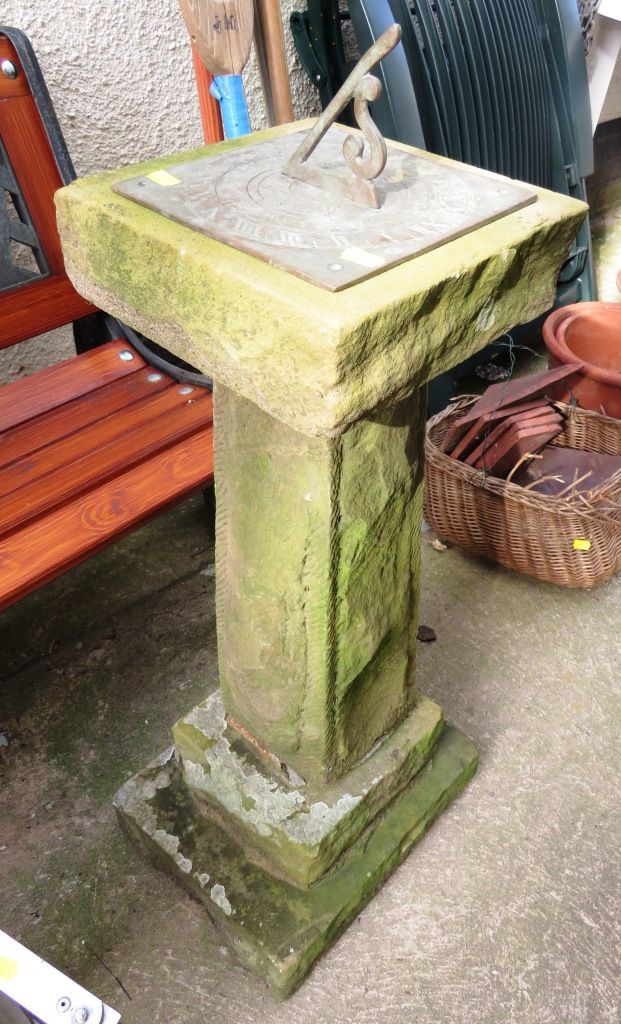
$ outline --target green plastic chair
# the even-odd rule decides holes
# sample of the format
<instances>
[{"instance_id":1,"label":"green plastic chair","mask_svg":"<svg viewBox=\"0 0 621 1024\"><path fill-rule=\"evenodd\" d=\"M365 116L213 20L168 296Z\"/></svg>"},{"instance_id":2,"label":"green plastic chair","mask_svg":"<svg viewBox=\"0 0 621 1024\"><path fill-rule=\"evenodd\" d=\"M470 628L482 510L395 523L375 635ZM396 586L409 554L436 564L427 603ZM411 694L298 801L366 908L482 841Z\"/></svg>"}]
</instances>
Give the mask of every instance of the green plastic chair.
<instances>
[{"instance_id":1,"label":"green plastic chair","mask_svg":"<svg viewBox=\"0 0 621 1024\"><path fill-rule=\"evenodd\" d=\"M581 199L586 197L584 180L593 170L592 134L584 46L575 0L349 0L349 15L360 51L364 53L391 23L398 22L403 30L402 42L374 72L383 83L383 94L372 110L374 118L384 136ZM309 47L318 65L337 55L331 74L333 83L342 81L347 67L339 66L337 47L313 46L313 38L324 38L327 24L333 34L341 28L334 0L313 0L304 15L294 15L298 25L297 46L308 71ZM589 227L585 222L559 275L555 307L596 298ZM487 360L500 341L430 384L430 411L444 407L453 394L456 381L471 367ZM324 83L321 99L324 106L332 96Z\"/></svg>"}]
</instances>

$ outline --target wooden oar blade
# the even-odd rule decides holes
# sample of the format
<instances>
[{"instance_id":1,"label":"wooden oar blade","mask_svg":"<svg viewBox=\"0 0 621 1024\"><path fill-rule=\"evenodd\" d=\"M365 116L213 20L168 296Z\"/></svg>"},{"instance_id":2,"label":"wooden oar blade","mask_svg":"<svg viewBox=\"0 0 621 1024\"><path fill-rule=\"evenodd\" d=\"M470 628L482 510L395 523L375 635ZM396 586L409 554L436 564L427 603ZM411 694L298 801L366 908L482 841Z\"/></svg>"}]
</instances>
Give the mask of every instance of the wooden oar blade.
<instances>
[{"instance_id":1,"label":"wooden oar blade","mask_svg":"<svg viewBox=\"0 0 621 1024\"><path fill-rule=\"evenodd\" d=\"M202 62L213 75L240 75L248 59L253 36L254 12L252 0L179 0L180 9L185 23L199 57Z\"/></svg>"}]
</instances>

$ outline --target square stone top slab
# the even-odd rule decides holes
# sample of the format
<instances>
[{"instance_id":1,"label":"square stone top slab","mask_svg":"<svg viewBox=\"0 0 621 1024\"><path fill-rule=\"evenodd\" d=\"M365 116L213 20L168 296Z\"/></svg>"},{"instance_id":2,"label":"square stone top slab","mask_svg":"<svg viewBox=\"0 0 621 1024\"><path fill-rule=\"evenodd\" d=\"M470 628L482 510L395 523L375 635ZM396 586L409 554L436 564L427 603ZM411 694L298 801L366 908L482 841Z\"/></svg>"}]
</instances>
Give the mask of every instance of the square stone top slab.
<instances>
[{"instance_id":1,"label":"square stone top slab","mask_svg":"<svg viewBox=\"0 0 621 1024\"><path fill-rule=\"evenodd\" d=\"M309 127L309 120L76 181L56 194L58 222L68 274L80 293L297 430L312 435L337 433L376 407L398 399L481 348L519 322L529 321L552 305L558 270L587 211L585 204L539 188L536 203L337 293L324 290L246 253L179 224L114 193L111 186L120 181ZM455 162L426 154L427 158L455 167ZM499 176L480 171L497 188ZM312 159L321 160L321 146Z\"/></svg>"}]
</instances>

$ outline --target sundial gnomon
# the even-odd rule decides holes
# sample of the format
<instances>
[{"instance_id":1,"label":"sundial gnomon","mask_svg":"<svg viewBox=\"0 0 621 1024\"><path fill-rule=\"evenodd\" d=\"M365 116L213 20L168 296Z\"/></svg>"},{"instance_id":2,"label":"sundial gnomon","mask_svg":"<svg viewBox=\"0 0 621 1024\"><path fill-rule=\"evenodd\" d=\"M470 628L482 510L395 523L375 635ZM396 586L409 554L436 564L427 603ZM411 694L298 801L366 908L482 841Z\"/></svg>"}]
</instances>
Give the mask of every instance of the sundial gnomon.
<instances>
[{"instance_id":1,"label":"sundial gnomon","mask_svg":"<svg viewBox=\"0 0 621 1024\"><path fill-rule=\"evenodd\" d=\"M309 145L305 142L312 133L298 132L237 148L226 153L168 167L164 174L138 176L113 186L114 191L195 230L248 253L319 286L337 291L432 249L535 201L536 195L528 189L484 173L415 154L410 150L387 142L385 168L372 184L352 177L343 159L343 143L353 132L328 121L333 102L312 131L316 137ZM351 198L351 193L363 188L373 194ZM312 166L300 152L304 148L314 156ZM316 184L300 179L316 177ZM350 87L345 102L353 94Z\"/></svg>"}]
</instances>

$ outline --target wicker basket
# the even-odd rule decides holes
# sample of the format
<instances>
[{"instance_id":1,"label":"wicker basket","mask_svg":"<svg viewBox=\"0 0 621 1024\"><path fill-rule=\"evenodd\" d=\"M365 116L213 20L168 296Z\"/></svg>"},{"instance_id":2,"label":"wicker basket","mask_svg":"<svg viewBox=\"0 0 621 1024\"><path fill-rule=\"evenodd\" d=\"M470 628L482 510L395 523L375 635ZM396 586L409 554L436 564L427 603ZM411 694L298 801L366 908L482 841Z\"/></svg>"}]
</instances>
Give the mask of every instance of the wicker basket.
<instances>
[{"instance_id":1,"label":"wicker basket","mask_svg":"<svg viewBox=\"0 0 621 1024\"><path fill-rule=\"evenodd\" d=\"M472 554L484 557L542 580L572 587L591 587L605 582L621 569L621 471L600 487L586 493L558 498L544 495L504 480L489 476L441 452L443 439L449 427L476 398L467 396L428 421L426 440L425 518L441 537L460 546ZM555 441L556 445L621 456L621 420L559 403L558 407L566 419L565 430Z\"/></svg>"}]
</instances>

